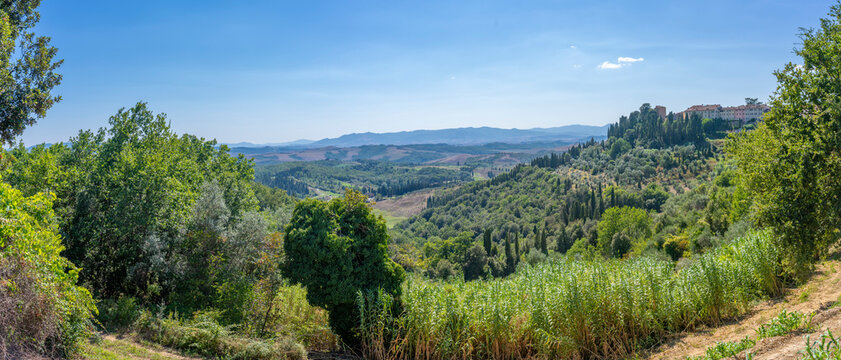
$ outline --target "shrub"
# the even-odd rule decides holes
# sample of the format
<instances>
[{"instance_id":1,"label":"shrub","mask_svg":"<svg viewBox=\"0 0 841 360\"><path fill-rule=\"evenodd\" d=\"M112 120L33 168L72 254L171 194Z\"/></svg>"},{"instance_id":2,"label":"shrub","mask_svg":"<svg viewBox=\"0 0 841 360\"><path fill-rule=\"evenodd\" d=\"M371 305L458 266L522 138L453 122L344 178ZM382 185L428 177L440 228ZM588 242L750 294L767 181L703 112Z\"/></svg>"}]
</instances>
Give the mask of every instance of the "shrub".
<instances>
[{"instance_id":1,"label":"shrub","mask_svg":"<svg viewBox=\"0 0 841 360\"><path fill-rule=\"evenodd\" d=\"M675 261L687 255L690 246L688 238L686 235L675 235L677 236L672 236L663 243L663 250Z\"/></svg>"},{"instance_id":2,"label":"shrub","mask_svg":"<svg viewBox=\"0 0 841 360\"><path fill-rule=\"evenodd\" d=\"M0 354L4 358L17 358L28 352L37 352L51 356L71 356L79 350L79 345L90 333L92 328L90 318L96 311L91 295L86 289L76 285L79 271L72 263L60 255L63 248L58 232L52 207L53 196L40 193L30 197L25 197L6 183L0 183L0 325Z\"/></svg>"},{"instance_id":3,"label":"shrub","mask_svg":"<svg viewBox=\"0 0 841 360\"><path fill-rule=\"evenodd\" d=\"M718 342L712 347L706 350L705 356L692 358L692 360L716 360L732 358L739 358L738 355L755 346L756 341L747 337L737 342Z\"/></svg>"},{"instance_id":4,"label":"shrub","mask_svg":"<svg viewBox=\"0 0 841 360\"><path fill-rule=\"evenodd\" d=\"M784 309L777 317L773 318L767 323L760 326L757 331L758 337L760 339L785 335L801 329L810 329L813 314L808 316L798 312L789 312Z\"/></svg>"},{"instance_id":5,"label":"shrub","mask_svg":"<svg viewBox=\"0 0 841 360\"><path fill-rule=\"evenodd\" d=\"M331 351L337 348L338 340L336 335L328 327L327 312L323 309L311 306L306 299L306 290L299 286L293 285L279 284L274 286L264 279L255 286L255 292L252 303L244 310L245 318L240 328L242 333L259 338L286 338L293 339L311 350Z\"/></svg>"},{"instance_id":6,"label":"shrub","mask_svg":"<svg viewBox=\"0 0 841 360\"><path fill-rule=\"evenodd\" d=\"M138 318L135 327L139 336L146 340L187 352L209 357L237 360L289 360L306 359L306 350L302 345L287 337L264 341L237 336L231 333L230 329L218 324L219 312L196 312L191 319L184 321L173 315L167 318L159 318L154 316L146 310Z\"/></svg>"},{"instance_id":7,"label":"shrub","mask_svg":"<svg viewBox=\"0 0 841 360\"><path fill-rule=\"evenodd\" d=\"M137 318L141 310L134 297L123 296L116 300L108 299L100 302L98 306L99 313L97 319L104 327L108 331L116 331L123 332L127 331Z\"/></svg>"},{"instance_id":8,"label":"shrub","mask_svg":"<svg viewBox=\"0 0 841 360\"><path fill-rule=\"evenodd\" d=\"M598 222L598 246L604 255L614 257L620 257L626 253L631 248L631 244L645 239L651 236L651 219L646 211L642 209L631 207L611 207L606 210L602 216L602 220ZM624 236L616 237L619 234L623 234Z\"/></svg>"},{"instance_id":9,"label":"shrub","mask_svg":"<svg viewBox=\"0 0 841 360\"><path fill-rule=\"evenodd\" d=\"M284 248L286 256L283 274L293 282L303 284L307 290L307 299L310 304L325 308L329 313L329 325L347 344L356 345L358 341L355 330L359 317L356 301L357 292L383 288L387 293L399 295L404 274L403 269L388 257L387 250L388 233L385 221L373 213L370 206L365 203L366 197L360 193L348 189L343 198L334 199L327 203L313 199L304 200L296 206L290 223L287 227Z\"/></svg>"}]
</instances>

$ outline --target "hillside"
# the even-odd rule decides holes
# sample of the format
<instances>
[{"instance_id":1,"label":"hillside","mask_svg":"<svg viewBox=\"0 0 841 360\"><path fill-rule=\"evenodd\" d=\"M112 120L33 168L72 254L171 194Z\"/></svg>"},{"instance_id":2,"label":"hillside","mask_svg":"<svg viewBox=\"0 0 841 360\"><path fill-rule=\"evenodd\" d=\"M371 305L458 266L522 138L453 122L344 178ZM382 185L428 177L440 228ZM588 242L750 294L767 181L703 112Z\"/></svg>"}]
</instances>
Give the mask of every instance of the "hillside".
<instances>
[{"instance_id":1,"label":"hillside","mask_svg":"<svg viewBox=\"0 0 841 360\"><path fill-rule=\"evenodd\" d=\"M538 155L561 150L579 140L559 141L516 143L491 143L479 145L456 145L440 143L434 144L388 145L369 145L346 147L338 147L334 146L313 148L264 146L260 147L237 147L231 149L232 153L242 154L255 160L256 164L267 165L285 162L330 160L347 161L362 161L367 160L388 161L403 164L422 164L455 165L468 163L501 166L508 166L527 161Z\"/></svg>"},{"instance_id":2,"label":"hillside","mask_svg":"<svg viewBox=\"0 0 841 360\"><path fill-rule=\"evenodd\" d=\"M341 162L333 160L306 162L290 162L273 165L259 166L255 169L255 180L265 185L282 189L293 195L301 197L321 196L330 198L342 193L348 188L357 189L369 195L381 198L401 195L418 190L465 182L473 179L473 169L469 167L447 166L406 166L380 161Z\"/></svg>"},{"instance_id":3,"label":"hillside","mask_svg":"<svg viewBox=\"0 0 841 360\"><path fill-rule=\"evenodd\" d=\"M539 247L562 254L569 250L580 251L590 246L605 247L597 225L608 208L625 206L642 209L652 214L655 232L649 240L643 242L641 234L632 235L636 252L662 252L667 241L676 237L685 237L681 252L670 255L678 259L684 251L700 252L722 238L732 239L745 229L741 222L733 233L728 233L732 224L739 223L740 216L735 215L724 221L721 216L730 217L730 206L725 204L733 193L732 172L729 165L719 164L720 150L709 138L719 136L720 129L683 126L663 126L660 131L642 132L639 128L652 129L651 122L661 121L654 110L644 103L641 109L621 118L622 129L609 139L601 142L591 141L568 148L566 152L537 158L489 180L471 182L458 187L438 190L427 201L427 207L417 215L395 225L391 232L394 242L403 247L427 247L426 242L450 241L465 233L474 238L483 237L489 241L485 251L499 263L506 261L501 248L514 241L514 257ZM437 257L426 255L420 266L434 267L438 265ZM657 143L665 138L684 139L684 143L668 144ZM495 276L514 270L507 264L508 270L496 269ZM408 261L403 264L411 268L415 263ZM701 123L700 118L686 120Z\"/></svg>"}]
</instances>

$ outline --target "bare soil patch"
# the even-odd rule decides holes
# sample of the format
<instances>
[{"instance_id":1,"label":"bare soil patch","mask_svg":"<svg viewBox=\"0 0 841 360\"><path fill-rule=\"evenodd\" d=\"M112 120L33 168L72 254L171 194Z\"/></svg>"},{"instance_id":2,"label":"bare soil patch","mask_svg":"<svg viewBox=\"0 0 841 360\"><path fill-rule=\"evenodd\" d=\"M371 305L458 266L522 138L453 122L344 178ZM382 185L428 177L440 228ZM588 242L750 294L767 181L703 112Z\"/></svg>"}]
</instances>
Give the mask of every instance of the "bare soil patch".
<instances>
[{"instance_id":1,"label":"bare soil patch","mask_svg":"<svg viewBox=\"0 0 841 360\"><path fill-rule=\"evenodd\" d=\"M412 192L398 197L381 200L376 202L373 207L397 217L410 217L419 213L425 209L427 200L433 193L436 188L431 188Z\"/></svg>"},{"instance_id":2,"label":"bare soil patch","mask_svg":"<svg viewBox=\"0 0 841 360\"><path fill-rule=\"evenodd\" d=\"M800 359L799 352L805 348L807 334L814 342L828 329L837 334L841 333L841 310L837 305L841 291L841 261L832 260L820 263L810 279L803 285L788 290L783 298L765 301L757 305L752 312L740 319L717 327L679 334L666 340L665 344L643 357L647 359L685 359L686 357L703 355L707 348L724 341L737 341L747 336L755 337L757 328L779 314L784 309L791 311L798 311L805 314L814 313L812 321L814 332L802 332L780 337L764 339L758 342L750 352L754 354L754 359Z\"/></svg>"}]
</instances>

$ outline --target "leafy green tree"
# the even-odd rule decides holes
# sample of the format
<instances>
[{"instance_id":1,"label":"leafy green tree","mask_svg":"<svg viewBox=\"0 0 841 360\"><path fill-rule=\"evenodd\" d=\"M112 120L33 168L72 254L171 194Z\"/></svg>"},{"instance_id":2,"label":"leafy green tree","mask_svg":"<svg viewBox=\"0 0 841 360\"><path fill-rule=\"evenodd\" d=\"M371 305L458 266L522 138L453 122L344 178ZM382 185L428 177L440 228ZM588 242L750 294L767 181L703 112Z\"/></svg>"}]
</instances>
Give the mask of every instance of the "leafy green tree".
<instances>
[{"instance_id":1,"label":"leafy green tree","mask_svg":"<svg viewBox=\"0 0 841 360\"><path fill-rule=\"evenodd\" d=\"M465 260L463 268L464 279L467 281L479 279L487 275L488 269L488 262L487 253L482 245L476 244L468 250Z\"/></svg>"},{"instance_id":2,"label":"leafy green tree","mask_svg":"<svg viewBox=\"0 0 841 360\"><path fill-rule=\"evenodd\" d=\"M435 267L435 276L442 279L446 280L452 277L457 273L453 265L449 260L445 259L440 259L437 263Z\"/></svg>"},{"instance_id":3,"label":"leafy green tree","mask_svg":"<svg viewBox=\"0 0 841 360\"><path fill-rule=\"evenodd\" d=\"M49 37L35 35L32 31L39 21L40 15L36 10L41 0L9 0L0 2L0 144L11 144L16 136L22 134L25 128L36 123L36 119L44 117L48 109L62 98L51 93L54 87L60 84L62 76L54 72L62 65L63 60L56 60L57 48L51 46Z\"/></svg>"},{"instance_id":4,"label":"leafy green tree","mask_svg":"<svg viewBox=\"0 0 841 360\"><path fill-rule=\"evenodd\" d=\"M107 298L122 294L155 303L166 300L181 277L178 254L184 244L198 239L184 239L199 232L187 232L198 215L194 210L195 202L202 192L203 183L216 183L221 191L219 201L224 203L229 220L224 227L235 225L246 213L257 209L257 201L252 193L253 163L243 157L231 157L226 146L216 148L216 143L188 135L179 136L172 132L164 115L152 113L143 102L130 109L122 109L109 119L109 127L96 132L82 131L66 145L38 146L29 151L20 146L11 151L7 181L29 196L41 191L54 193L58 199L55 204L60 230L65 236L66 256L82 268L81 279L98 297ZM205 237L207 241L218 241L216 237Z\"/></svg>"},{"instance_id":5,"label":"leafy green tree","mask_svg":"<svg viewBox=\"0 0 841 360\"><path fill-rule=\"evenodd\" d=\"M642 197L644 204L645 208L648 210L660 211L660 207L665 203L669 196L667 192L663 190L661 186L657 184L652 183L645 188L642 193Z\"/></svg>"},{"instance_id":6,"label":"leafy green tree","mask_svg":"<svg viewBox=\"0 0 841 360\"><path fill-rule=\"evenodd\" d=\"M827 18L821 19L820 28L803 30L800 35L802 46L794 52L802 58L803 64L789 63L781 70L775 72L779 84L770 102L771 110L763 116L764 121L755 130L735 136L728 149L737 162L743 184L753 197L753 212L759 225L771 227L791 251L793 264L809 264L810 260L838 238L838 230L841 225L841 123L841 60L841 3L832 6Z\"/></svg>"},{"instance_id":7,"label":"leafy green tree","mask_svg":"<svg viewBox=\"0 0 841 360\"><path fill-rule=\"evenodd\" d=\"M354 345L360 340L354 330L358 325L359 314L355 303L358 293L380 289L395 296L400 296L402 281L405 275L403 269L389 258L387 251L388 234L385 220L373 213L363 194L347 189L344 197L325 202L313 199L300 201L294 210L291 222L287 227L284 248L286 256L283 269L285 276L295 283L299 283L307 288L307 298L312 305L328 309L330 326L347 343Z\"/></svg>"},{"instance_id":8,"label":"leafy green tree","mask_svg":"<svg viewBox=\"0 0 841 360\"><path fill-rule=\"evenodd\" d=\"M626 140L621 138L617 138L612 144L610 150L610 158L616 159L619 155L623 154L631 149L631 146Z\"/></svg>"},{"instance_id":9,"label":"leafy green tree","mask_svg":"<svg viewBox=\"0 0 841 360\"><path fill-rule=\"evenodd\" d=\"M651 218L645 210L631 207L613 207L606 210L598 224L598 247L605 256L620 257L626 253L630 249L630 245L626 246L625 242L635 243L651 236ZM615 236L621 233L625 235L627 239Z\"/></svg>"}]
</instances>

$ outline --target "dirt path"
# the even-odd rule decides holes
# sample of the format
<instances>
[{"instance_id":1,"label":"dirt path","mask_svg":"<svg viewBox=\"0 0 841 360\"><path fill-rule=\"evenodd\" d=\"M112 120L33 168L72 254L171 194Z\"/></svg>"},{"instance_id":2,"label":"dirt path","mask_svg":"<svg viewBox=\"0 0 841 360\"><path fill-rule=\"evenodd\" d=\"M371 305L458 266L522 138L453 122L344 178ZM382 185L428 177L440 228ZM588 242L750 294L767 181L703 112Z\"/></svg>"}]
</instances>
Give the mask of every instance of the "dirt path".
<instances>
[{"instance_id":1,"label":"dirt path","mask_svg":"<svg viewBox=\"0 0 841 360\"><path fill-rule=\"evenodd\" d=\"M800 359L799 351L803 350L806 344L805 336L810 335L813 341L818 339L823 332L830 330L837 334L841 334L841 308L835 305L841 300L841 261L833 260L824 262L818 265L815 272L805 284L797 288L789 289L783 298L764 302L755 307L753 311L743 318L716 328L677 335L644 358L652 360L667 359L684 359L689 356L702 356L707 348L723 341L737 341L747 336L755 337L755 332L757 328L779 314L784 309L808 314L814 312L813 325L814 331L810 333L801 332L785 336L760 340L751 351L754 355L754 359Z\"/></svg>"},{"instance_id":2,"label":"dirt path","mask_svg":"<svg viewBox=\"0 0 841 360\"><path fill-rule=\"evenodd\" d=\"M112 334L102 334L102 341L98 344L92 346L89 350L88 354L91 358L98 357L122 360L195 360L202 359L197 357L188 357L177 354L159 346L149 345L138 342L131 337L125 337Z\"/></svg>"}]
</instances>

